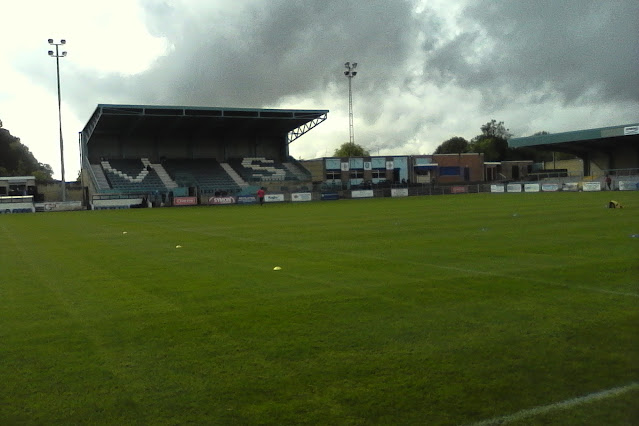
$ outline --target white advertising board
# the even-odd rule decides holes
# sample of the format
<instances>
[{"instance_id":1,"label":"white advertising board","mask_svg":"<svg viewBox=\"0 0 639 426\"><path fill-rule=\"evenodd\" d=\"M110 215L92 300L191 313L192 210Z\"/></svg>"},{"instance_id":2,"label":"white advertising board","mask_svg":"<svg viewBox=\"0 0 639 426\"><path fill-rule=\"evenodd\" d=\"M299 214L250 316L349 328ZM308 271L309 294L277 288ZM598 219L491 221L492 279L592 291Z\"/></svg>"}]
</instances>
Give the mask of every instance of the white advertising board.
<instances>
[{"instance_id":1,"label":"white advertising board","mask_svg":"<svg viewBox=\"0 0 639 426\"><path fill-rule=\"evenodd\" d=\"M507 192L522 192L522 185L520 184L507 184Z\"/></svg>"},{"instance_id":2,"label":"white advertising board","mask_svg":"<svg viewBox=\"0 0 639 426\"><path fill-rule=\"evenodd\" d=\"M264 198L265 202L269 203L276 202L283 202L284 200L284 194L266 194Z\"/></svg>"},{"instance_id":3,"label":"white advertising board","mask_svg":"<svg viewBox=\"0 0 639 426\"><path fill-rule=\"evenodd\" d=\"M555 183L550 183L548 184L542 184L541 188L543 192L551 192L558 191L559 189L559 184Z\"/></svg>"},{"instance_id":4,"label":"white advertising board","mask_svg":"<svg viewBox=\"0 0 639 426\"><path fill-rule=\"evenodd\" d=\"M504 193L505 191L504 185L499 185L493 184L489 187L491 188L491 192L496 193Z\"/></svg>"},{"instance_id":5,"label":"white advertising board","mask_svg":"<svg viewBox=\"0 0 639 426\"><path fill-rule=\"evenodd\" d=\"M639 134L639 126L626 126L628 127L624 127L624 135L632 135Z\"/></svg>"},{"instance_id":6,"label":"white advertising board","mask_svg":"<svg viewBox=\"0 0 639 426\"><path fill-rule=\"evenodd\" d=\"M599 182L584 182L583 181L582 186L583 191L600 191L601 189L601 183Z\"/></svg>"},{"instance_id":7,"label":"white advertising board","mask_svg":"<svg viewBox=\"0 0 639 426\"><path fill-rule=\"evenodd\" d=\"M352 190L351 193L352 198L367 198L374 197L373 190Z\"/></svg>"},{"instance_id":8,"label":"white advertising board","mask_svg":"<svg viewBox=\"0 0 639 426\"><path fill-rule=\"evenodd\" d=\"M67 201L63 202L55 202L35 203L36 211L52 212L50 211L71 211L82 210L82 206L80 201Z\"/></svg>"},{"instance_id":9,"label":"white advertising board","mask_svg":"<svg viewBox=\"0 0 639 426\"><path fill-rule=\"evenodd\" d=\"M394 197L407 197L408 195L408 188L391 188L391 196Z\"/></svg>"},{"instance_id":10,"label":"white advertising board","mask_svg":"<svg viewBox=\"0 0 639 426\"><path fill-rule=\"evenodd\" d=\"M31 212L31 213L35 212L35 208L33 203L27 203L17 202L15 203L0 203L0 214L19 213L27 213Z\"/></svg>"},{"instance_id":11,"label":"white advertising board","mask_svg":"<svg viewBox=\"0 0 639 426\"><path fill-rule=\"evenodd\" d=\"M140 205L142 202L142 198L130 198L126 199L97 199L93 200L92 207L93 210L108 209L115 209L128 208L132 205Z\"/></svg>"},{"instance_id":12,"label":"white advertising board","mask_svg":"<svg viewBox=\"0 0 639 426\"><path fill-rule=\"evenodd\" d=\"M618 181L618 184L619 190L625 191L634 190L639 190L639 181Z\"/></svg>"},{"instance_id":13,"label":"white advertising board","mask_svg":"<svg viewBox=\"0 0 639 426\"><path fill-rule=\"evenodd\" d=\"M292 201L295 202L302 202L311 201L312 199L312 194L309 192L306 192L302 193L293 193L291 196Z\"/></svg>"},{"instance_id":14,"label":"white advertising board","mask_svg":"<svg viewBox=\"0 0 639 426\"><path fill-rule=\"evenodd\" d=\"M524 184L524 192L539 192L540 190L540 185L536 183L531 183L533 184Z\"/></svg>"},{"instance_id":15,"label":"white advertising board","mask_svg":"<svg viewBox=\"0 0 639 426\"><path fill-rule=\"evenodd\" d=\"M217 197L209 197L209 202L208 200L209 205L223 205L234 204L235 202L235 198L231 196L221 196Z\"/></svg>"},{"instance_id":16,"label":"white advertising board","mask_svg":"<svg viewBox=\"0 0 639 426\"><path fill-rule=\"evenodd\" d=\"M562 191L578 191L579 188L578 183L574 182L568 182L562 184Z\"/></svg>"}]
</instances>

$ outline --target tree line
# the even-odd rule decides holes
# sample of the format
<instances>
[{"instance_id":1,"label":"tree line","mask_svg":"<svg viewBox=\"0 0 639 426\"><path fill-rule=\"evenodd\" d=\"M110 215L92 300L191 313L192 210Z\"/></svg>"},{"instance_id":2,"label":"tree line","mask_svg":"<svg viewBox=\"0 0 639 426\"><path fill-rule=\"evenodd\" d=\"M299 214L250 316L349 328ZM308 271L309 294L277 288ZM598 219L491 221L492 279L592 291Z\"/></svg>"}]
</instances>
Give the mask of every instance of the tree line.
<instances>
[{"instance_id":1,"label":"tree line","mask_svg":"<svg viewBox=\"0 0 639 426\"><path fill-rule=\"evenodd\" d=\"M49 164L40 163L25 145L21 143L20 138L12 135L9 130L3 128L1 119L0 122L0 177L13 176L34 176L38 182L47 182L52 180L53 170Z\"/></svg>"},{"instance_id":2,"label":"tree line","mask_svg":"<svg viewBox=\"0 0 639 426\"><path fill-rule=\"evenodd\" d=\"M513 136L511 132L505 126L503 121L498 122L494 119L480 127L481 133L469 141L462 137L456 136L445 141L436 148L433 154L484 153L484 161L492 161L497 162L511 160L531 160L535 162L552 161L552 153L527 147L513 148L508 147L507 140ZM335 150L333 156L338 157L346 157L369 156L369 151L360 145L348 141ZM573 158L574 156L566 154L560 154L561 159ZM545 131L539 131L535 135L550 134Z\"/></svg>"},{"instance_id":3,"label":"tree line","mask_svg":"<svg viewBox=\"0 0 639 426\"><path fill-rule=\"evenodd\" d=\"M508 147L507 140L513 136L511 132L505 126L503 121L497 122L494 118L491 121L481 126L481 134L474 137L469 141L462 137L456 136L445 141L436 148L433 154L484 153L484 161L492 161L497 162L511 160L530 160L537 162L548 161L552 159L552 153L527 147L513 148ZM549 134L545 131L541 131L534 134L536 135Z\"/></svg>"}]
</instances>

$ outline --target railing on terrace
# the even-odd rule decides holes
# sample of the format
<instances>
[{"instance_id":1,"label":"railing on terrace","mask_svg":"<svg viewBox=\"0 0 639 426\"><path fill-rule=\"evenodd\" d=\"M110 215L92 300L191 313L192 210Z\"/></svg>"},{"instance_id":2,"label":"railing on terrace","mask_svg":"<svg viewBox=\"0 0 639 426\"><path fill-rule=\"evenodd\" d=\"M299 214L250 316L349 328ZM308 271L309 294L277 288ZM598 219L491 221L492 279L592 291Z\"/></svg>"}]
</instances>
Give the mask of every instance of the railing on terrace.
<instances>
[{"instance_id":1,"label":"railing on terrace","mask_svg":"<svg viewBox=\"0 0 639 426\"><path fill-rule=\"evenodd\" d=\"M602 170L602 176L608 174L615 176L638 176L639 174L639 168L623 168L621 169L610 169Z\"/></svg>"},{"instance_id":2,"label":"railing on terrace","mask_svg":"<svg viewBox=\"0 0 639 426\"><path fill-rule=\"evenodd\" d=\"M4 204L5 203L32 203L34 199L35 198L31 195L26 195L28 196L0 196L0 203Z\"/></svg>"},{"instance_id":3,"label":"railing on terrace","mask_svg":"<svg viewBox=\"0 0 639 426\"><path fill-rule=\"evenodd\" d=\"M100 188L97 182L97 178L94 171L89 162L88 159L85 158L83 162L85 170L88 170L94 187L96 190Z\"/></svg>"}]
</instances>

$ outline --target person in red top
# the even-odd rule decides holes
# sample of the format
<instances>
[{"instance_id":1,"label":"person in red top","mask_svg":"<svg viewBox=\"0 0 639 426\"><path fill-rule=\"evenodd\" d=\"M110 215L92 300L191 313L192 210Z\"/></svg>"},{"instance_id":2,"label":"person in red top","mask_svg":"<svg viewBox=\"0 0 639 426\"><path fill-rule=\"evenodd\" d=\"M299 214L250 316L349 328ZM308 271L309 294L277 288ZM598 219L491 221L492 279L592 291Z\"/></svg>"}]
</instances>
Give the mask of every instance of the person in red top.
<instances>
[{"instance_id":1,"label":"person in red top","mask_svg":"<svg viewBox=\"0 0 639 426\"><path fill-rule=\"evenodd\" d=\"M607 187L608 190L611 190L611 179L610 175L606 174L605 179L605 183Z\"/></svg>"},{"instance_id":2,"label":"person in red top","mask_svg":"<svg viewBox=\"0 0 639 426\"><path fill-rule=\"evenodd\" d=\"M257 195L260 205L263 205L264 201L264 199L265 193L264 188L260 188L257 192Z\"/></svg>"}]
</instances>

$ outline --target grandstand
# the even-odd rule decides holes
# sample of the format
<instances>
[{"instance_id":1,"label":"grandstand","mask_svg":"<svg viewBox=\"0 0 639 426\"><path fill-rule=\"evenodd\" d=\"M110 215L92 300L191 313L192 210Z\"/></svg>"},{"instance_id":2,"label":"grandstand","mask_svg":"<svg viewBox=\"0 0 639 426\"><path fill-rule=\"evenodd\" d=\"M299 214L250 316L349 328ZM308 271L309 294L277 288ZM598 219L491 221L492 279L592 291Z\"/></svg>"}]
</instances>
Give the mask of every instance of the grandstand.
<instances>
[{"instance_id":1,"label":"grandstand","mask_svg":"<svg viewBox=\"0 0 639 426\"><path fill-rule=\"evenodd\" d=\"M129 204L176 205L246 203L255 202L256 188L267 187L270 201L284 201L479 192L493 192L598 190L605 174L612 176L612 188L622 190L639 188L637 181L637 144L639 129L637 124L513 139L509 141L510 147L526 146L576 154L583 169L575 173L559 167L553 162L553 169L528 161L484 162L483 154L478 153L396 156L332 157L298 162L289 156L289 144L326 120L327 110L288 110L126 105L110 105L100 104L81 133L82 174L85 205L95 207L97 199L106 209Z\"/></svg>"},{"instance_id":2,"label":"grandstand","mask_svg":"<svg viewBox=\"0 0 639 426\"><path fill-rule=\"evenodd\" d=\"M608 127L580 130L551 134L546 134L508 139L508 146L514 148L530 147L542 150L567 153L575 155L581 159L582 176L600 176L604 174L623 175L635 175L639 166L639 123L633 123Z\"/></svg>"},{"instance_id":3,"label":"grandstand","mask_svg":"<svg viewBox=\"0 0 639 426\"><path fill-rule=\"evenodd\" d=\"M290 156L288 148L291 143L325 120L328 110L285 110L99 104L81 134L82 177L86 193L85 203L92 204L93 199L110 199L135 200L153 194L168 204L177 197L196 197L199 204L208 204L211 196L224 195L237 195L253 192L257 186L288 184L309 185L311 180L311 174Z\"/></svg>"}]
</instances>

